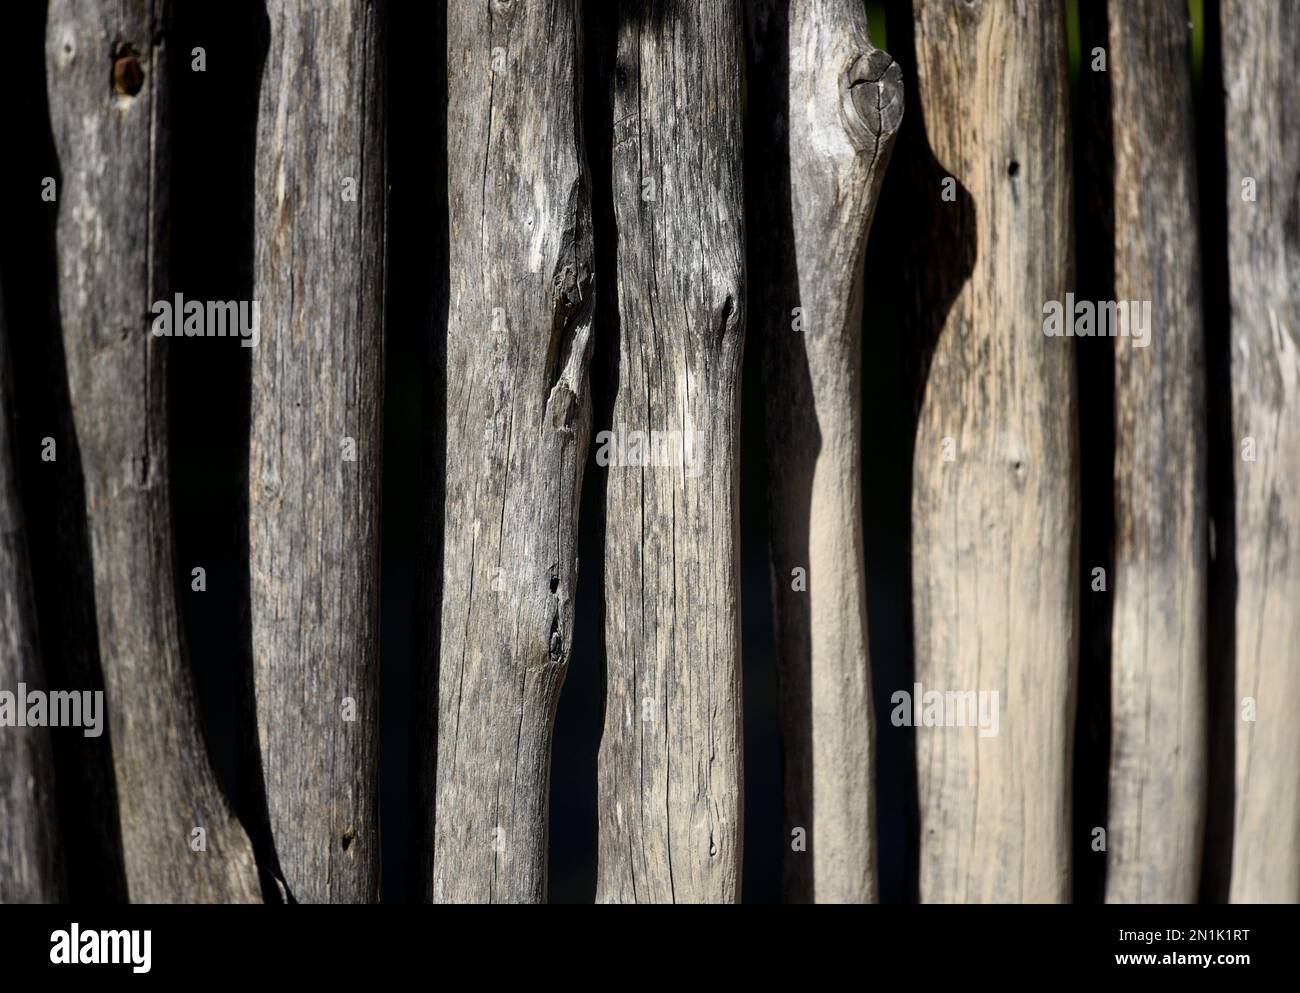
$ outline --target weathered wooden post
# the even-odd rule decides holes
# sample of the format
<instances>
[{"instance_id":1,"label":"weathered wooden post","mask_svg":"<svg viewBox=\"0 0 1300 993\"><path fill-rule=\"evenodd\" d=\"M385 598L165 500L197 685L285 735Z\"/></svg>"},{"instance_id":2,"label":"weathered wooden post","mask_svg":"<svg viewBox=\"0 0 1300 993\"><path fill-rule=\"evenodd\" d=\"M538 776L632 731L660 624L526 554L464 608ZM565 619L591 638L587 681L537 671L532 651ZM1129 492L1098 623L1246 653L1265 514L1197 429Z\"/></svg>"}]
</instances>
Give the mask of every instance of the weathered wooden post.
<instances>
[{"instance_id":1,"label":"weathered wooden post","mask_svg":"<svg viewBox=\"0 0 1300 993\"><path fill-rule=\"evenodd\" d=\"M54 790L53 757L49 730L44 727L14 727L0 725L0 903L52 903L64 899L63 872ZM17 694L20 685L42 692L47 691L41 668L22 508L20 504L13 455L8 332L0 299L0 691Z\"/></svg>"},{"instance_id":2,"label":"weathered wooden post","mask_svg":"<svg viewBox=\"0 0 1300 993\"><path fill-rule=\"evenodd\" d=\"M846 0L748 0L750 132L747 145L751 292L750 325L762 335L771 568L780 683L784 776L787 899L802 902L863 902L877 899L873 713L867 639L860 458L860 351L864 260L868 230L903 108L901 71L890 56L871 45L863 5Z\"/></svg>"},{"instance_id":3,"label":"weathered wooden post","mask_svg":"<svg viewBox=\"0 0 1300 993\"><path fill-rule=\"evenodd\" d=\"M59 301L74 419L83 465L93 561L95 602L108 720L111 731L125 866L130 899L137 902L257 902L261 892L249 842L217 788L202 738L175 602L165 406L165 339L150 334L152 304L167 298L169 150L166 3L132 0L110 6L51 0L46 33L46 66L52 129L62 171L57 222Z\"/></svg>"},{"instance_id":4,"label":"weathered wooden post","mask_svg":"<svg viewBox=\"0 0 1300 993\"><path fill-rule=\"evenodd\" d=\"M1079 345L1115 349L1114 572L1101 580L1113 598L1110 762L1107 843L1106 899L1112 903L1195 902L1199 880L1206 784L1207 511L1204 338L1202 317L1195 144L1186 4L1176 0L1149 3L1112 2L1085 12L1102 16L1084 24L1084 69L1109 87L1109 115L1099 106L1089 108L1113 153L1111 178L1089 177L1112 190L1108 206L1113 217L1114 301L1127 309L1127 336Z\"/></svg>"},{"instance_id":5,"label":"weathered wooden post","mask_svg":"<svg viewBox=\"0 0 1300 993\"><path fill-rule=\"evenodd\" d=\"M251 617L258 732L275 850L288 892L298 902L370 902L379 896L378 739L379 486L380 482L386 193L383 58L385 4L356 0L319 5L303 0L273 0L268 5L270 35L257 121L254 294L261 313L260 341L250 350L252 367L249 492Z\"/></svg>"},{"instance_id":6,"label":"weathered wooden post","mask_svg":"<svg viewBox=\"0 0 1300 993\"><path fill-rule=\"evenodd\" d=\"M577 515L591 422L588 377L595 285L589 179L581 137L581 4L576 0L453 6L448 8L448 179L450 282L446 352L446 487L438 699L435 843L429 894L437 902L545 902L547 822L552 730L572 640L577 567Z\"/></svg>"},{"instance_id":7,"label":"weathered wooden post","mask_svg":"<svg viewBox=\"0 0 1300 993\"><path fill-rule=\"evenodd\" d=\"M740 81L742 53L740 0L707 0L686 4L628 1L619 6L613 86L612 185L617 232L618 346L617 387L609 436L598 438L597 462L607 465L605 559L607 685L604 730L598 760L599 852L598 902L730 902L740 894L742 750L737 514L739 382L745 303Z\"/></svg>"},{"instance_id":8,"label":"weathered wooden post","mask_svg":"<svg viewBox=\"0 0 1300 993\"><path fill-rule=\"evenodd\" d=\"M916 725L920 829L920 898L928 902L1064 901L1069 898L1070 783L1076 641L1077 453L1073 342L1044 334L1045 304L1062 304L1071 282L1072 224L1064 7L1060 2L915 0L920 105L933 157L952 174L930 193L956 212L964 195L973 203L973 270L964 280L940 333L929 369L915 447L913 514L913 579L916 679L924 695L909 702ZM960 266L965 256L958 245L945 245L933 266ZM983 693L983 728L968 726Z\"/></svg>"},{"instance_id":9,"label":"weathered wooden post","mask_svg":"<svg viewBox=\"0 0 1300 993\"><path fill-rule=\"evenodd\" d=\"M1300 65L1300 20L1289 5L1222 0L1221 17L1225 124L1233 430L1235 444L1236 574L1236 744L1235 815L1230 899L1234 902L1298 902L1300 898L1300 728L1294 712L1300 689L1300 413L1300 105L1296 98L1296 75Z\"/></svg>"}]
</instances>

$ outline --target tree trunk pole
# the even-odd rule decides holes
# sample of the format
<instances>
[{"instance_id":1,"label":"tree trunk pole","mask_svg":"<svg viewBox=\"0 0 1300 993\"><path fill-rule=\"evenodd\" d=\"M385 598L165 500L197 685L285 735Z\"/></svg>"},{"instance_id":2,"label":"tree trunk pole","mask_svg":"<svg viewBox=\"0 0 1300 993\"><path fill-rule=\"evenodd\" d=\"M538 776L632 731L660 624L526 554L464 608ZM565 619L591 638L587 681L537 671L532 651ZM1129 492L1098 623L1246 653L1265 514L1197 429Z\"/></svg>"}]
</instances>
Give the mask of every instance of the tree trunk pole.
<instances>
[{"instance_id":1,"label":"tree trunk pole","mask_svg":"<svg viewBox=\"0 0 1300 993\"><path fill-rule=\"evenodd\" d=\"M925 129L936 159L956 180L929 193L955 197L939 206L958 211L963 197L973 202L973 225L962 234L973 241L973 269L962 283L935 347L920 415L914 463L913 538L916 679L924 693L998 694L996 734L988 695L984 732L972 726L927 726L925 696L910 700L916 730L921 851L920 896L926 902L1062 902L1070 896L1070 796L1076 640L1077 455L1073 342L1043 333L1044 304L1064 300L1072 268L1071 178L1063 3L1026 0L966 3L918 0L915 9L920 97ZM961 246L949 245L934 265L959 265Z\"/></svg>"},{"instance_id":2,"label":"tree trunk pole","mask_svg":"<svg viewBox=\"0 0 1300 993\"><path fill-rule=\"evenodd\" d=\"M1300 19L1292 5L1223 0L1221 11L1227 174L1228 262L1230 283L1235 484L1237 601L1235 627L1236 729L1235 817L1230 898L1233 902L1300 902L1300 727L1293 712L1300 697L1300 462L1300 244L1297 240L1300 179L1300 104L1296 99L1296 73L1300 66Z\"/></svg>"},{"instance_id":3,"label":"tree trunk pole","mask_svg":"<svg viewBox=\"0 0 1300 993\"><path fill-rule=\"evenodd\" d=\"M45 727L5 728L0 728L0 903L60 903L64 897L62 863L54 787L54 771L51 735ZM23 510L20 503L13 456L12 399L7 331L0 299L0 690L17 694L20 683L32 690L47 691L38 650L34 600L29 572Z\"/></svg>"},{"instance_id":4,"label":"tree trunk pole","mask_svg":"<svg viewBox=\"0 0 1300 993\"><path fill-rule=\"evenodd\" d=\"M598 437L597 464L606 464L606 708L598 764L599 850L598 902L731 902L739 899L742 831L742 737L738 561L739 386L745 302L740 78L742 53L740 0L700 0L694 3L624 2L619 9L613 86L612 185L617 232L618 366L610 436Z\"/></svg>"},{"instance_id":5,"label":"tree trunk pole","mask_svg":"<svg viewBox=\"0 0 1300 993\"><path fill-rule=\"evenodd\" d=\"M590 192L581 128L582 45L578 0L547 0L541 3L455 4L448 9L448 193L451 266L447 333L446 490L432 899L438 902L545 902L548 801L553 724L572 642L577 571L577 515L592 412L588 380L595 293Z\"/></svg>"},{"instance_id":6,"label":"tree trunk pole","mask_svg":"<svg viewBox=\"0 0 1300 993\"><path fill-rule=\"evenodd\" d=\"M863 4L844 0L749 0L751 160L751 323L762 332L772 580L780 688L785 790L785 887L787 899L799 902L869 902L877 899L873 714L868 654L860 462L860 358L864 255L872 216L903 108L901 71L890 56L871 45Z\"/></svg>"},{"instance_id":7,"label":"tree trunk pole","mask_svg":"<svg viewBox=\"0 0 1300 993\"><path fill-rule=\"evenodd\" d=\"M1207 777L1206 645L1208 597L1205 382L1195 147L1186 4L1179 0L1152 3L1109 2L1107 36L1096 41L1106 49L1111 118L1098 124L1109 128L1113 150L1114 300L1152 303L1149 345L1140 348L1132 337L1113 339L1115 370L1115 500L1110 751L1106 900L1126 903L1195 902L1198 892ZM1112 343L1088 341L1081 347L1111 347Z\"/></svg>"},{"instance_id":8,"label":"tree trunk pole","mask_svg":"<svg viewBox=\"0 0 1300 993\"><path fill-rule=\"evenodd\" d=\"M271 831L284 884L297 902L375 902L379 895L378 727L379 493L380 485L386 194L383 57L384 4L353 0L322 5L303 0L272 0L268 7L270 37L262 84L256 143L255 296L261 307L260 343L252 349L252 406L249 485L251 620L258 727Z\"/></svg>"},{"instance_id":9,"label":"tree trunk pole","mask_svg":"<svg viewBox=\"0 0 1300 993\"><path fill-rule=\"evenodd\" d=\"M110 5L51 0L46 33L46 65L53 134L62 171L57 225L59 301L75 426L82 457L93 562L95 602L129 897L134 902L256 902L261 892L250 844L219 791L207 758L175 604L167 445L165 339L150 334L151 304L167 297L168 143L166 3L136 0Z\"/></svg>"}]
</instances>

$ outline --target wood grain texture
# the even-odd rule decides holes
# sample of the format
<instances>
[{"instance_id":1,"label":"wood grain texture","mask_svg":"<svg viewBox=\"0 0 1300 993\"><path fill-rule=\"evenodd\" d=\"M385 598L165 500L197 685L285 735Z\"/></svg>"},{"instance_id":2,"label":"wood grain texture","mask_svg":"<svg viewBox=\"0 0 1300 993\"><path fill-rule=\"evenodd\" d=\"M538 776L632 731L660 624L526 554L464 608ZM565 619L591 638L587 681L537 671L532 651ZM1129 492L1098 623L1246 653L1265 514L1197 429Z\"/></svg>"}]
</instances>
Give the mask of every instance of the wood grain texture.
<instances>
[{"instance_id":1,"label":"wood grain texture","mask_svg":"<svg viewBox=\"0 0 1300 993\"><path fill-rule=\"evenodd\" d=\"M1070 898L1070 787L1076 643L1077 453L1073 342L1042 334L1044 302L1063 299L1072 277L1071 178L1063 3L1034 0L916 0L915 13L920 105L933 156L956 181L959 199L974 204L965 237L973 242L973 267L956 294L931 359L916 439L912 523L916 678L926 691L999 693L999 733L986 737L970 726L917 727L921 900L928 902L1054 902ZM932 265L959 265L959 245L948 245Z\"/></svg>"},{"instance_id":2,"label":"wood grain texture","mask_svg":"<svg viewBox=\"0 0 1300 993\"><path fill-rule=\"evenodd\" d=\"M1230 898L1234 902L1300 902L1300 727L1294 712L1300 693L1300 368L1300 111L1295 80L1300 64L1300 10L1292 5L1223 0L1221 14L1226 133L1228 248L1231 319L1231 360L1236 507L1236 745L1235 810ZM1254 179L1256 200L1244 200L1242 181ZM1255 461L1245 461L1242 443L1253 438ZM1254 721L1247 719L1245 699L1255 701Z\"/></svg>"},{"instance_id":3,"label":"wood grain texture","mask_svg":"<svg viewBox=\"0 0 1300 993\"><path fill-rule=\"evenodd\" d=\"M271 831L284 884L297 902L374 902L379 896L378 727L379 495L381 440L386 196L383 53L384 4L361 0L317 4L302 0L275 0L268 4L269 39L256 132L254 297L261 303L261 341L251 349L252 399L249 484L251 609L257 720Z\"/></svg>"},{"instance_id":4,"label":"wood grain texture","mask_svg":"<svg viewBox=\"0 0 1300 993\"><path fill-rule=\"evenodd\" d=\"M166 4L158 0L136 0L108 5L51 0L47 22L46 69L53 136L61 168L57 221L59 304L77 440L81 451L93 562L95 603L129 897L134 902L253 902L261 899L250 843L217 788L202 736L175 601L165 408L165 339L150 334L152 301L167 298L168 145ZM206 831L206 851L190 850L193 829Z\"/></svg>"},{"instance_id":5,"label":"wood grain texture","mask_svg":"<svg viewBox=\"0 0 1300 993\"><path fill-rule=\"evenodd\" d=\"M49 730L44 727L0 727L0 903L59 903L65 896L55 795L53 749ZM0 299L0 690L17 694L20 683L32 690L47 690L39 654L34 601L13 448L13 405L7 328Z\"/></svg>"},{"instance_id":6,"label":"wood grain texture","mask_svg":"<svg viewBox=\"0 0 1300 993\"><path fill-rule=\"evenodd\" d=\"M1106 37L1085 38L1085 51L1097 44L1106 48L1109 92L1109 147L1113 147L1114 300L1151 302L1150 344L1139 348L1132 339L1080 342L1080 347L1114 347L1115 374L1114 547L1110 750L1106 900L1126 903L1195 902L1198 891L1207 784L1206 661L1208 566L1204 337L1201 304L1196 159L1187 8L1181 0L1107 4Z\"/></svg>"},{"instance_id":7,"label":"wood grain texture","mask_svg":"<svg viewBox=\"0 0 1300 993\"><path fill-rule=\"evenodd\" d=\"M617 238L618 347L605 503L606 707L598 761L599 848L597 894L598 902L732 902L740 897L742 773L738 552L739 385L745 302L740 81L743 57L739 0L701 0L697 3L625 2L619 8L613 77L612 189ZM656 453L635 452L639 431Z\"/></svg>"},{"instance_id":8,"label":"wood grain texture","mask_svg":"<svg viewBox=\"0 0 1300 993\"><path fill-rule=\"evenodd\" d=\"M873 712L868 654L860 454L860 376L864 256L870 223L903 109L902 73L891 57L871 45L864 6L849 0L748 0L749 112L747 195L750 205L750 322L762 342L772 582L780 689L785 805L785 893L794 902L869 902L877 899ZM797 850L791 833L803 827L807 850Z\"/></svg>"},{"instance_id":9,"label":"wood grain texture","mask_svg":"<svg viewBox=\"0 0 1300 993\"><path fill-rule=\"evenodd\" d=\"M595 296L590 187L581 134L582 45L580 4L571 0L527 4L508 2L454 5L448 9L448 191L450 246L450 296L447 327L446 484L434 855L430 896L437 902L544 902L546 898L547 830L552 730L572 643L578 561L577 517L591 423L589 373Z\"/></svg>"}]
</instances>

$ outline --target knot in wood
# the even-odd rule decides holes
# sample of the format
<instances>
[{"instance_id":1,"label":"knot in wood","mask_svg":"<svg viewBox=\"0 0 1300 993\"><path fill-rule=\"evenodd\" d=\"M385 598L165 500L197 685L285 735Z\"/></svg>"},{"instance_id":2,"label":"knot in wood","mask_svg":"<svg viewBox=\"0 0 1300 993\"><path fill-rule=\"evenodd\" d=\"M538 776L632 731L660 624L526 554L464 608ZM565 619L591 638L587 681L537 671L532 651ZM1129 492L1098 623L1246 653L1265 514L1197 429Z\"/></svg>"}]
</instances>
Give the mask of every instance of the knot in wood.
<instances>
[{"instance_id":1,"label":"knot in wood","mask_svg":"<svg viewBox=\"0 0 1300 993\"><path fill-rule=\"evenodd\" d=\"M119 95L136 96L143 85L144 73L136 54L130 45L120 47L114 58L112 75L114 92Z\"/></svg>"},{"instance_id":2,"label":"knot in wood","mask_svg":"<svg viewBox=\"0 0 1300 993\"><path fill-rule=\"evenodd\" d=\"M844 73L842 80L842 107L845 113L845 124L851 136L860 141L862 148L874 148L881 138L894 135L901 123L904 105L903 82L901 69L892 57L882 50L872 48L853 57Z\"/></svg>"}]
</instances>

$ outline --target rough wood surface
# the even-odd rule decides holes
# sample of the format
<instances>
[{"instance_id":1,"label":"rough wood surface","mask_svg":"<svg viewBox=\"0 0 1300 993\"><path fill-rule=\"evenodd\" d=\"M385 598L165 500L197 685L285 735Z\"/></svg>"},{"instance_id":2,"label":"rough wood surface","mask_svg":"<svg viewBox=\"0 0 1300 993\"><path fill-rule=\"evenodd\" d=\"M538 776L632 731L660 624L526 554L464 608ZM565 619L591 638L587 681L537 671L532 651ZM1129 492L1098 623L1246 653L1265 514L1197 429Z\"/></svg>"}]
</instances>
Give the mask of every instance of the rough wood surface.
<instances>
[{"instance_id":1,"label":"rough wood surface","mask_svg":"<svg viewBox=\"0 0 1300 993\"><path fill-rule=\"evenodd\" d=\"M249 478L251 615L257 719L271 831L284 884L297 902L372 902L379 897L378 740L379 483L380 479L386 198L382 3L349 0L322 5L303 0L274 0L268 5L269 39L257 124L254 297L261 305L260 343L252 349L252 411Z\"/></svg>"},{"instance_id":2,"label":"rough wood surface","mask_svg":"<svg viewBox=\"0 0 1300 993\"><path fill-rule=\"evenodd\" d=\"M1237 605L1235 626L1236 730L1235 815L1230 899L1235 902L1300 902L1300 726L1294 714L1300 691L1300 424L1300 103L1296 97L1296 75L1300 65L1300 10L1292 5L1223 0L1221 12L1226 134L1233 430L1235 453ZM1255 201L1244 200L1242 182L1254 180ZM1242 444L1253 438L1255 461L1246 461Z\"/></svg>"},{"instance_id":3,"label":"rough wood surface","mask_svg":"<svg viewBox=\"0 0 1300 993\"><path fill-rule=\"evenodd\" d=\"M1114 571L1109 580L1113 598L1110 763L1107 838L1106 900L1125 903L1196 902L1206 795L1206 723L1207 525L1205 381L1195 146L1187 8L1182 0L1148 3L1109 2L1106 37L1086 38L1086 52L1095 44L1106 48L1110 106L1108 127L1113 150L1114 300L1151 302L1151 335L1147 347L1136 347L1132 340L1082 341L1080 347L1113 347L1115 364Z\"/></svg>"},{"instance_id":4,"label":"rough wood surface","mask_svg":"<svg viewBox=\"0 0 1300 993\"><path fill-rule=\"evenodd\" d=\"M599 852L598 902L731 902L740 898L742 772L738 552L739 383L745 304L740 80L742 52L739 0L702 0L689 4L627 2L620 6L613 77L612 187L617 235L618 352L612 440L606 490L606 709L598 762ZM634 432L643 432L652 456L638 452Z\"/></svg>"},{"instance_id":5,"label":"rough wood surface","mask_svg":"<svg viewBox=\"0 0 1300 993\"><path fill-rule=\"evenodd\" d=\"M552 730L573 636L579 494L592 421L588 373L595 296L589 175L580 141L581 5L574 0L454 5L448 11L448 190L450 245L450 296L447 331L446 486L434 856L431 897L438 902L545 902L547 825Z\"/></svg>"},{"instance_id":6,"label":"rough wood surface","mask_svg":"<svg viewBox=\"0 0 1300 993\"><path fill-rule=\"evenodd\" d=\"M50 732L46 727L0 727L0 903L54 903L64 898L62 865L55 800L53 754ZM0 690L17 694L20 682L32 690L47 691L38 650L34 601L28 564L26 538L13 457L12 401L7 330L0 299Z\"/></svg>"},{"instance_id":7,"label":"rough wood surface","mask_svg":"<svg viewBox=\"0 0 1300 993\"><path fill-rule=\"evenodd\" d=\"M957 182L959 201L941 205L958 212L963 197L973 202L972 227L961 234L973 242L973 269L961 284L932 355L916 440L912 524L916 679L926 691L999 694L999 733L982 737L974 726L916 728L920 830L920 898L927 902L1062 902L1070 897L1070 786L1076 642L1077 461L1073 342L1042 333L1044 302L1063 299L1071 280L1072 230L1064 3L1035 0L916 0L915 14L919 85L925 131L935 158ZM933 266L960 265L961 245L947 245Z\"/></svg>"},{"instance_id":8,"label":"rough wood surface","mask_svg":"<svg viewBox=\"0 0 1300 993\"><path fill-rule=\"evenodd\" d=\"M871 45L864 6L851 0L748 0L750 130L747 147L750 218L750 326L761 334L768 469L770 546L784 761L786 898L798 902L864 902L877 900L873 715L868 654L860 459L860 359L864 256L872 214L903 110L902 73L891 57ZM792 841L798 828L805 830L806 851Z\"/></svg>"},{"instance_id":9,"label":"rough wood surface","mask_svg":"<svg viewBox=\"0 0 1300 993\"><path fill-rule=\"evenodd\" d=\"M130 899L136 902L229 902L261 899L251 846L218 790L206 753L175 605L165 409L165 351L169 342L150 333L152 302L167 298L167 232L168 150L166 5L160 0L136 0L110 5L51 0L46 31L46 68L53 135L61 168L57 222L59 303L75 424L83 464L108 727L111 731L125 866ZM190 848L196 827L206 832L206 852Z\"/></svg>"}]
</instances>

